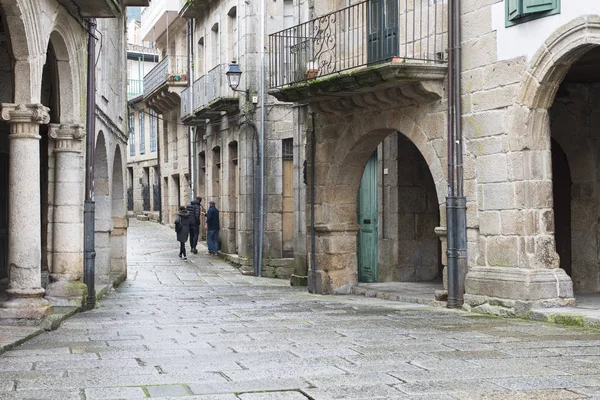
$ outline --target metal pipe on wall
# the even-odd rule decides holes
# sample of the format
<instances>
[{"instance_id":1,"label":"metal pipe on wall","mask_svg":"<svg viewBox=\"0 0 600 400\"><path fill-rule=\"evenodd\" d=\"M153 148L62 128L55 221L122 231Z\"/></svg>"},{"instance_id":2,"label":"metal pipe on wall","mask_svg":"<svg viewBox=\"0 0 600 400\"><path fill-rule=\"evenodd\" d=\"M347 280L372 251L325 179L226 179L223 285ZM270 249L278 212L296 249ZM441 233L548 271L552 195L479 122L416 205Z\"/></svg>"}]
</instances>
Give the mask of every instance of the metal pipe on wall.
<instances>
[{"instance_id":1,"label":"metal pipe on wall","mask_svg":"<svg viewBox=\"0 0 600 400\"><path fill-rule=\"evenodd\" d=\"M95 110L96 106L95 99L96 86L95 77L95 42L96 20L92 18L87 20L88 28L88 51L87 82L86 139L86 170L84 214L84 282L87 287L87 295L86 306L88 310L94 308L96 300L95 287L95 212L94 189L94 164L95 142L96 137L95 132Z\"/></svg>"},{"instance_id":2,"label":"metal pipe on wall","mask_svg":"<svg viewBox=\"0 0 600 400\"><path fill-rule=\"evenodd\" d=\"M192 81L193 71L193 20L188 18L187 25L187 59L188 57L187 64L188 107L189 112L193 112L192 106L194 97ZM195 170L195 131L192 126L188 126L188 149L189 153L188 162L188 169L190 178L189 181L189 196L190 202L194 200L195 196L195 185L196 181Z\"/></svg>"},{"instance_id":3,"label":"metal pipe on wall","mask_svg":"<svg viewBox=\"0 0 600 400\"><path fill-rule=\"evenodd\" d=\"M315 114L312 113L311 142L311 181L310 185L311 195L311 217L310 221L311 237L311 281L312 285L311 289L311 293L316 294L316 256L315 245L316 241L315 218L315 190L316 150L315 118Z\"/></svg>"},{"instance_id":4,"label":"metal pipe on wall","mask_svg":"<svg viewBox=\"0 0 600 400\"><path fill-rule=\"evenodd\" d=\"M258 262L259 272L258 276L262 276L263 245L264 229L264 204L265 190L264 186L265 168L265 122L266 118L265 111L265 41L266 22L265 1L261 1L260 14L260 23L261 27L260 32L260 97L261 115L260 119L261 123L260 130L260 205L259 214L260 218L259 223L259 230L260 234L259 241L259 258Z\"/></svg>"}]
</instances>

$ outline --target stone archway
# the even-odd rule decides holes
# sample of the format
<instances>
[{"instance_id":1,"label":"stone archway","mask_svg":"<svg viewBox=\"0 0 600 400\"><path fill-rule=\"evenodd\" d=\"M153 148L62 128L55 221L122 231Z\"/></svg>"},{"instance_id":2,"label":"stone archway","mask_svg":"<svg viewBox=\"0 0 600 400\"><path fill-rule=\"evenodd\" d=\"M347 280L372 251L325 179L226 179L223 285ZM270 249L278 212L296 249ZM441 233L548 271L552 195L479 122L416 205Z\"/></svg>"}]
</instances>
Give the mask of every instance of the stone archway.
<instances>
[{"instance_id":1,"label":"stone archway","mask_svg":"<svg viewBox=\"0 0 600 400\"><path fill-rule=\"evenodd\" d=\"M357 284L357 198L362 175L367 161L383 140L396 132L401 132L404 137L413 144L422 157L431 174L437 203L441 208L444 203L447 189L444 170L429 135L435 136L438 132L426 132L420 124L426 124L425 120L417 120L409 116L409 112L394 112L388 111L384 118L380 115L360 116L344 125L327 122L326 118L314 128L317 130L315 178L316 283L317 293L332 293L348 285ZM309 156L307 162L310 171L312 161ZM311 145L310 140L307 146L307 155ZM307 246L310 250L310 233ZM306 196L310 208L310 196Z\"/></svg>"},{"instance_id":2,"label":"stone archway","mask_svg":"<svg viewBox=\"0 0 600 400\"><path fill-rule=\"evenodd\" d=\"M99 131L97 135L94 157L94 185L95 191L94 195L95 207L95 246L96 250L95 269L95 281L97 294L104 287L109 284L110 270L110 233L112 229L112 216L110 184L108 162L108 155L106 139L105 135L103 131Z\"/></svg>"},{"instance_id":3,"label":"stone archway","mask_svg":"<svg viewBox=\"0 0 600 400\"><path fill-rule=\"evenodd\" d=\"M126 279L127 271L126 259L127 243L127 230L126 207L124 172L124 165L122 157L121 147L117 145L114 157L112 172L111 187L111 202L112 230L110 234L110 282L121 282Z\"/></svg>"},{"instance_id":4,"label":"stone archway","mask_svg":"<svg viewBox=\"0 0 600 400\"><path fill-rule=\"evenodd\" d=\"M578 234L584 235L579 239L589 236L594 229L586 225L597 218L588 213L595 214L596 205L592 204L597 182L594 151L596 145L584 138L578 142L574 142L570 134L574 128L562 129L556 115L560 114L561 105L557 98L567 95L568 89L563 85L569 72L585 55L600 46L600 22L596 16L581 16L562 27L550 36L534 56L526 72L524 80L518 92L517 103L512 109L510 130L512 137L520 150L527 154L535 154L531 167L527 169L525 179L540 180L538 171L549 171L540 181L540 191L552 193L553 176L551 166L552 154L551 137L555 140L565 152L569 166L573 185L571 202L573 207L571 226L573 245L585 242L576 238ZM543 224L553 226L544 233L536 232L537 236L546 239L536 239L535 247L528 258L529 263L526 267L557 270L560 275L560 280L569 284L560 285L564 293L559 293L559 297L573 297L573 285L562 269L558 269L560 262L556 252L557 244L554 226L556 222L554 198L549 202L538 196L531 205L531 211L539 215ZM596 265L597 253L590 255L587 246L573 253L573 277L575 290L589 292L592 285L595 291L600 290L600 281L592 284L591 281L598 281L599 275L594 278L588 275L583 279L581 275L582 268L590 270L583 265L592 264ZM596 240L593 240L591 250L597 249Z\"/></svg>"}]
</instances>

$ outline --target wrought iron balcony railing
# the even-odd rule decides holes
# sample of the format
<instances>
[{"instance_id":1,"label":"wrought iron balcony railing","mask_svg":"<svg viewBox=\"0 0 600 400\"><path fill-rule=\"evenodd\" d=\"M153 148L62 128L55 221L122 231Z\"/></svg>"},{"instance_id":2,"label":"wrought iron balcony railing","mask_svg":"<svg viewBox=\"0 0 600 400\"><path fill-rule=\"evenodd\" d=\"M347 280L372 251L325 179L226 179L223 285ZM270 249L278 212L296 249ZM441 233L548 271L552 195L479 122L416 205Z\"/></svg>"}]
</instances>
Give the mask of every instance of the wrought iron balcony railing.
<instances>
[{"instance_id":1,"label":"wrought iron balcony railing","mask_svg":"<svg viewBox=\"0 0 600 400\"><path fill-rule=\"evenodd\" d=\"M269 35L270 57L269 61L270 73L270 88L277 88L365 66L387 61L433 63L445 62L448 29L446 0L367 0L293 27Z\"/></svg>"},{"instance_id":2,"label":"wrought iron balcony railing","mask_svg":"<svg viewBox=\"0 0 600 400\"><path fill-rule=\"evenodd\" d=\"M193 113L197 110L207 106L218 98L227 97L231 98L235 96L227 81L225 74L229 64L220 64L198 79L193 84L193 98L191 102L191 108L189 96L190 92L188 87L182 92L181 115L183 117Z\"/></svg>"},{"instance_id":3,"label":"wrought iron balcony railing","mask_svg":"<svg viewBox=\"0 0 600 400\"><path fill-rule=\"evenodd\" d=\"M157 64L144 78L143 82L144 96L147 96L153 92L167 81L178 82L187 81L187 77L185 72L187 69L187 57L183 56L176 56L172 57L166 57Z\"/></svg>"}]
</instances>

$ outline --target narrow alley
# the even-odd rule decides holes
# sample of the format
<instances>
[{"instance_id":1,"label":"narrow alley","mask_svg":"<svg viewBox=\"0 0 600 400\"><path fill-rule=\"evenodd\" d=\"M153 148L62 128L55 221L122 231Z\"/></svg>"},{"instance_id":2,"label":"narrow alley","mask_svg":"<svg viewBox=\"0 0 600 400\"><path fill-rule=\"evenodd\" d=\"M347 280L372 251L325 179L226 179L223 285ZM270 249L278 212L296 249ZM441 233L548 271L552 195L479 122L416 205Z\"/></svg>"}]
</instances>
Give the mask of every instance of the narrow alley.
<instances>
[{"instance_id":1,"label":"narrow alley","mask_svg":"<svg viewBox=\"0 0 600 400\"><path fill-rule=\"evenodd\" d=\"M288 281L244 276L219 258L207 256L201 251L187 262L178 259L174 232L166 226L131 219L128 244L128 279L117 290L101 299L96 309L70 317L56 330L41 335L0 356L0 398L4 400L21 399L107 399L178 398L219 400L380 399L579 399L600 395L600 331L510 319L493 318L445 309L352 296L314 296L302 288L289 287Z\"/></svg>"}]
</instances>

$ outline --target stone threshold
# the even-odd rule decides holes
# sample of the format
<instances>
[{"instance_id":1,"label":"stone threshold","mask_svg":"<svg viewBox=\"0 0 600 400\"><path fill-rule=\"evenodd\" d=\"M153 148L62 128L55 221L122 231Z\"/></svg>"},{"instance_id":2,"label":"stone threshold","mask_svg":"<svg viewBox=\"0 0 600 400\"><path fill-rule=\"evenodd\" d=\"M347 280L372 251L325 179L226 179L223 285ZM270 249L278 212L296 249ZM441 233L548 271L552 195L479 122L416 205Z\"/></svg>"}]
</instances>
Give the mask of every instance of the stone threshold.
<instances>
[{"instance_id":1,"label":"stone threshold","mask_svg":"<svg viewBox=\"0 0 600 400\"><path fill-rule=\"evenodd\" d=\"M434 282L389 282L387 283L363 283L353 286L349 286L337 291L337 295L356 295L394 301L440 307L447 307L446 301L436 299L443 290L442 284ZM600 329L600 294L584 295L576 296L579 306L571 307L543 308L533 308L523 315L511 315L495 312L491 309L486 312L477 312L478 314L509 318L517 318L568 326L577 326L585 328ZM470 312L467 308L457 311Z\"/></svg>"},{"instance_id":2,"label":"stone threshold","mask_svg":"<svg viewBox=\"0 0 600 400\"><path fill-rule=\"evenodd\" d=\"M0 326L0 354L12 349L45 332L57 329L61 324L64 321L78 312L81 309L77 307L53 307L53 313L43 319L39 325L33 326L18 326L14 325L4 326Z\"/></svg>"}]
</instances>

